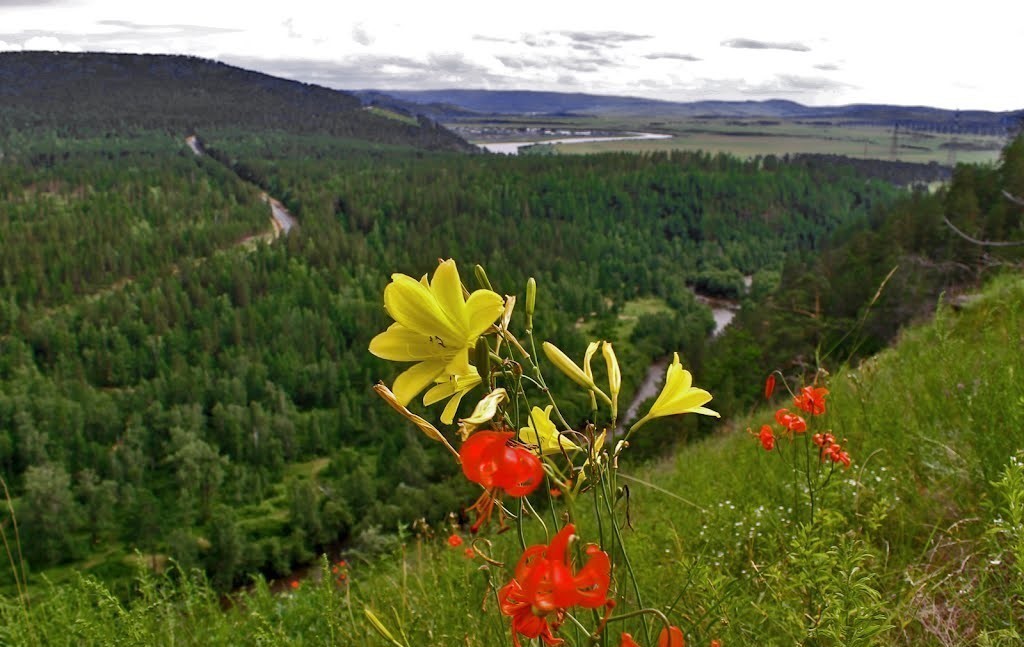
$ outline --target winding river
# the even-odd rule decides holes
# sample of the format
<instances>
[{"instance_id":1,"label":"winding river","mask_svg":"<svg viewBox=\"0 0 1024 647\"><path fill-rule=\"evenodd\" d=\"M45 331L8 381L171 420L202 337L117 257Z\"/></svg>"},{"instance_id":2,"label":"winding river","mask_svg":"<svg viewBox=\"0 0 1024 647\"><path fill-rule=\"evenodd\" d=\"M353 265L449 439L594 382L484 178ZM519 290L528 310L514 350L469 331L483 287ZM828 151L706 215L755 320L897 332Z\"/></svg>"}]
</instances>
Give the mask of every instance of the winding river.
<instances>
[{"instance_id":1,"label":"winding river","mask_svg":"<svg viewBox=\"0 0 1024 647\"><path fill-rule=\"evenodd\" d=\"M639 408L646 400L657 395L662 384L670 358L662 357L653 362L648 368L647 372L631 401L616 430L617 435L624 431L623 423L634 420L637 416ZM739 307L738 303L732 301L697 295L697 300L711 309L715 324L711 337L717 337L733 320Z\"/></svg>"}]
</instances>

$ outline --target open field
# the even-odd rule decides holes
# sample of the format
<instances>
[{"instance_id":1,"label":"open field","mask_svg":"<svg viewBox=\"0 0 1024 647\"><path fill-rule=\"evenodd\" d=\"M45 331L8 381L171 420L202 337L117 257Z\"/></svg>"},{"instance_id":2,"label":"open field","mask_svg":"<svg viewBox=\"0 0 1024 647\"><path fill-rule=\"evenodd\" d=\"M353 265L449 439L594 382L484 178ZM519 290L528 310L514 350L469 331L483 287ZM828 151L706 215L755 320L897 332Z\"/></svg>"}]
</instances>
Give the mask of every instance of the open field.
<instances>
[{"instance_id":1,"label":"open field","mask_svg":"<svg viewBox=\"0 0 1024 647\"><path fill-rule=\"evenodd\" d=\"M723 152L741 156L799 154L835 154L854 157L924 163L934 162L945 165L951 162L988 163L998 160L1000 148L1005 142L1004 138L990 135L959 134L900 130L896 138L896 155L893 154L893 127L889 125L847 125L836 122L813 122L725 118L652 121L648 120L577 118L551 119L546 120L509 118L496 122L458 123L455 129L475 143L505 141L542 140L544 136L531 137L529 129L580 129L604 132L654 132L674 135L671 139L556 144L555 149L560 154L582 154L612 152L641 152L684 150L701 150L714 153ZM955 159L949 154L955 148Z\"/></svg>"}]
</instances>

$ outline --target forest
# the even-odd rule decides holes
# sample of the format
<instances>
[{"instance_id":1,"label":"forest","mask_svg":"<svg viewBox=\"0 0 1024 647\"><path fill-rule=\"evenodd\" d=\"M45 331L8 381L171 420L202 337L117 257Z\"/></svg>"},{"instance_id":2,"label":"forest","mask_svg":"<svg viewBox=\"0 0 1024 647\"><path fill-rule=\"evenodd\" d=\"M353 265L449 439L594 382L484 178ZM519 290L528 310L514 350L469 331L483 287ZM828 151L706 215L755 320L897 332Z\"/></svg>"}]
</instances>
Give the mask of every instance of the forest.
<instances>
[{"instance_id":1,"label":"forest","mask_svg":"<svg viewBox=\"0 0 1024 647\"><path fill-rule=\"evenodd\" d=\"M837 231L862 228L897 201L898 190L841 164L818 165L779 160L741 160L695 153L644 157L617 155L578 159L506 158L415 152L284 134L247 135L202 130L211 157L196 157L179 141L156 135L126 140L81 140L57 158L28 149L4 159L1 194L9 205L0 222L6 248L0 304L0 460L25 536L40 537L24 547L32 570L89 560L93 571L115 580L131 570L123 556L132 551L204 567L221 587L238 585L253 571L279 576L337 542L372 544L372 538L418 518L437 520L460 510L465 493L444 458L427 451L413 430L387 415L368 387L394 372L364 351L384 320L379 295L390 269L417 275L448 256L486 265L492 283L515 290L533 273L549 315L538 332L572 352L583 352L578 320L613 321L625 303L640 296L660 297L670 308L639 323L621 354L631 360L623 380L636 385L650 360L680 346L695 370L702 370L709 320L690 289L740 298L745 275L753 275L755 290L771 290L790 254L815 255ZM259 187L284 200L300 223L296 231L271 243L237 244L270 227ZM582 401L572 415L586 416Z\"/></svg>"}]
</instances>

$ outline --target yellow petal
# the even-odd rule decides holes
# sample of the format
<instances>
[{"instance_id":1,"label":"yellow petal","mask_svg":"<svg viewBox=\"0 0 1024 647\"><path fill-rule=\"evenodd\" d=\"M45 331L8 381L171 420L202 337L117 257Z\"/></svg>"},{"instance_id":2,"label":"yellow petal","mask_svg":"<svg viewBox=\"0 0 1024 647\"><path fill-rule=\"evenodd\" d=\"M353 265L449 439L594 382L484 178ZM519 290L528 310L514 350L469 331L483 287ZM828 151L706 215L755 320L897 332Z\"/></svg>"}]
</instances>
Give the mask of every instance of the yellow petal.
<instances>
[{"instance_id":1,"label":"yellow petal","mask_svg":"<svg viewBox=\"0 0 1024 647\"><path fill-rule=\"evenodd\" d=\"M470 416L459 421L459 430L463 440L473 431L479 427L490 422L497 415L500 405L508 400L508 396L505 388L499 388L493 390L478 403Z\"/></svg>"},{"instance_id":2,"label":"yellow petal","mask_svg":"<svg viewBox=\"0 0 1024 647\"><path fill-rule=\"evenodd\" d=\"M449 400L442 411L440 419L444 424L452 424L460 403L466 393L468 393L469 389L456 391Z\"/></svg>"},{"instance_id":3,"label":"yellow petal","mask_svg":"<svg viewBox=\"0 0 1024 647\"><path fill-rule=\"evenodd\" d=\"M436 379L443 371L445 364L444 360L431 360L415 364L397 377L393 386L393 390L400 403L404 406Z\"/></svg>"},{"instance_id":4,"label":"yellow petal","mask_svg":"<svg viewBox=\"0 0 1024 647\"><path fill-rule=\"evenodd\" d=\"M369 351L376 356L390 361L420 361L440 358L450 355L451 351L439 345L428 336L405 327L401 324L395 323L385 331L375 336L370 342Z\"/></svg>"},{"instance_id":5,"label":"yellow petal","mask_svg":"<svg viewBox=\"0 0 1024 647\"><path fill-rule=\"evenodd\" d=\"M467 319L468 341L473 341L498 319L505 307L503 300L497 293L481 289L473 292L466 303L465 312Z\"/></svg>"},{"instance_id":6,"label":"yellow petal","mask_svg":"<svg viewBox=\"0 0 1024 647\"><path fill-rule=\"evenodd\" d=\"M520 429L518 438L524 443L538 447L534 452L544 455L556 454L565 451L580 451L580 447L565 435L559 433L556 426L549 418L554 406L550 405L543 410L538 407L533 407L528 420L528 426Z\"/></svg>"},{"instance_id":7,"label":"yellow petal","mask_svg":"<svg viewBox=\"0 0 1024 647\"><path fill-rule=\"evenodd\" d=\"M610 395L612 402L612 418L616 420L617 416L618 397L621 387L621 371L611 343L606 341L602 345L602 353L605 359L608 376Z\"/></svg>"},{"instance_id":8,"label":"yellow petal","mask_svg":"<svg viewBox=\"0 0 1024 647\"><path fill-rule=\"evenodd\" d=\"M447 318L449 325L460 335L459 342L463 341L469 336L466 313L466 303L463 296L462 285L455 261L450 259L441 263L436 270L430 284L430 291Z\"/></svg>"},{"instance_id":9,"label":"yellow petal","mask_svg":"<svg viewBox=\"0 0 1024 647\"><path fill-rule=\"evenodd\" d=\"M382 383L379 383L372 388L384 399L386 403L417 426L425 435L434 440L441 442L458 458L458 453L450 444L440 431L423 418L411 412L404 406L399 401L395 394L391 391Z\"/></svg>"},{"instance_id":10,"label":"yellow petal","mask_svg":"<svg viewBox=\"0 0 1024 647\"><path fill-rule=\"evenodd\" d=\"M582 369L578 366L559 349L549 342L545 341L542 345L545 354L554 365L578 384L588 389L596 390L596 386L591 378L586 375Z\"/></svg>"},{"instance_id":11,"label":"yellow petal","mask_svg":"<svg viewBox=\"0 0 1024 647\"><path fill-rule=\"evenodd\" d=\"M599 346L599 342L591 342L586 350L584 358L584 371L587 377L593 382L593 374L591 365L591 361Z\"/></svg>"},{"instance_id":12,"label":"yellow petal","mask_svg":"<svg viewBox=\"0 0 1024 647\"><path fill-rule=\"evenodd\" d=\"M455 351L460 345L464 345L465 338L460 329L453 324L450 317L440 306L432 291L413 279L403 274L393 274L393 281L385 288L384 295L385 307L390 316L397 322L410 329L428 336L441 347Z\"/></svg>"},{"instance_id":13,"label":"yellow petal","mask_svg":"<svg viewBox=\"0 0 1024 647\"><path fill-rule=\"evenodd\" d=\"M712 398L711 394L702 389L690 388L682 392L669 394L661 401L655 403L651 410L651 415L658 416L675 415L688 412L697 407L709 402Z\"/></svg>"}]
</instances>

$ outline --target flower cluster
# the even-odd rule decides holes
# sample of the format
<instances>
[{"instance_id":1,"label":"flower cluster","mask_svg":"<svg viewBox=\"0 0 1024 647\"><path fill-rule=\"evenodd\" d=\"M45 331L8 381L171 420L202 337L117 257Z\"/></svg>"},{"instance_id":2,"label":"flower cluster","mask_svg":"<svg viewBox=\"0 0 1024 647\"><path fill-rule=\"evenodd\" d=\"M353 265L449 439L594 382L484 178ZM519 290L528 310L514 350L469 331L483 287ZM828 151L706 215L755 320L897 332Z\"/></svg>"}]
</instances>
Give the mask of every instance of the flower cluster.
<instances>
[{"instance_id":1,"label":"flower cluster","mask_svg":"<svg viewBox=\"0 0 1024 647\"><path fill-rule=\"evenodd\" d=\"M607 597L610 580L610 561L608 555L594 544L586 546L587 563L574 574L567 556L568 544L575 535L575 525L569 524L560 530L548 545L534 545L525 550L515 568L513 579L499 590L498 597L502 613L512 618L513 645L520 647L519 634L531 638L542 638L546 645L557 645L563 643L550 632L560 626L568 609L575 606L594 609L604 606L610 608L615 605Z\"/></svg>"},{"instance_id":2,"label":"flower cluster","mask_svg":"<svg viewBox=\"0 0 1024 647\"><path fill-rule=\"evenodd\" d=\"M665 383L650 410L611 443L618 425L618 405L622 379L617 357L610 341L590 342L580 365L549 341L540 345L549 364L569 377L590 396L594 418L575 430L568 424L545 380L532 331L537 282L528 280L524 304L528 353L510 327L517 298L494 293L482 267L475 272L480 288L472 292L464 287L454 260L441 261L432 278L417 279L396 273L384 291L384 307L394 322L370 342L369 351L382 359L410 363L389 387L379 382L373 389L395 410L428 437L442 444L457 460L464 476L484 490L468 511L477 515L469 530L476 534L497 510L500 530L506 528L505 519L514 517L523 551L498 597L501 612L511 619L513 645L520 646L520 635L554 646L565 642L555 635L572 607L606 610L593 636L602 634L617 604L612 585L613 561L625 552L620 538L612 555L594 543L573 554L586 556L583 565L574 564L568 547L576 535L574 502L577 496L592 496L596 513L617 516L614 493L623 490L616 483L619 459L631 436L652 419L689 413L721 417L706 405L713 395L693 385L693 377L675 353L665 375ZM530 513L539 518L528 498L533 492L547 493L549 505L564 504L563 527L549 543L527 546L523 526ZM445 433L407 407L421 392L424 407L446 401L439 418L444 425L456 425L457 434ZM478 547L479 538L467 549L454 521L447 542L450 549L463 549L468 559L478 556L490 566L505 567ZM470 415L455 422L463 398L477 387L484 392ZM676 626L662 632L658 647L683 647L683 634ZM591 362L599 351L604 360L607 383L598 384ZM503 497L517 498L517 505L503 506ZM636 644L625 633L622 645ZM645 608L620 617L652 612ZM381 630L370 611L366 616ZM624 520L610 519L619 528Z\"/></svg>"}]
</instances>

